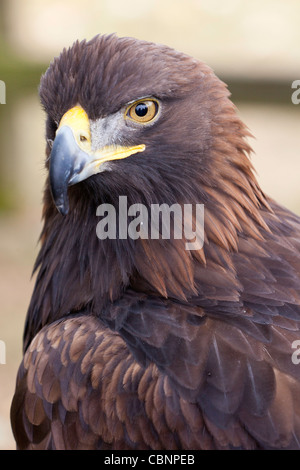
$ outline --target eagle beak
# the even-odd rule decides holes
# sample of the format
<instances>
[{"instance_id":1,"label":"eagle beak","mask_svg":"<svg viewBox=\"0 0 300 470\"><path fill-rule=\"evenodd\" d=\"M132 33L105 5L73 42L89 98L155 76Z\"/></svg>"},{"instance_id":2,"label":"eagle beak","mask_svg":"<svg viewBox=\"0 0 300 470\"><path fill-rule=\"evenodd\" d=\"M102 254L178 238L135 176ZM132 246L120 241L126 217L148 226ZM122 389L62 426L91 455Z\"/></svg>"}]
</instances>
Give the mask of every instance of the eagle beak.
<instances>
[{"instance_id":1,"label":"eagle beak","mask_svg":"<svg viewBox=\"0 0 300 470\"><path fill-rule=\"evenodd\" d=\"M50 186L54 202L57 208L62 215L66 215L69 209L68 196L68 187L86 179L93 175L105 170L103 163L118 159L122 159L134 154L145 150L145 145L140 145L129 147L125 147L118 145L110 145L96 151L92 151L90 126L88 116L82 107L77 105L65 113L60 122L53 144L50 156L50 167L49 172L50 182Z\"/></svg>"}]
</instances>

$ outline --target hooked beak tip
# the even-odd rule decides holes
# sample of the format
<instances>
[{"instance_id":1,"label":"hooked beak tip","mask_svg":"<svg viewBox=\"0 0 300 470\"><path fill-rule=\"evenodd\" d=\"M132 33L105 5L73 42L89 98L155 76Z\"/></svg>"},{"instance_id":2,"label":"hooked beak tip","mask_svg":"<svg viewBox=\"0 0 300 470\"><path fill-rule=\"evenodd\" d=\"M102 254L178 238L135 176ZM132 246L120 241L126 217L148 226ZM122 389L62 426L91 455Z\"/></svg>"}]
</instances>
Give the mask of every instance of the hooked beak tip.
<instances>
[{"instance_id":1,"label":"hooked beak tip","mask_svg":"<svg viewBox=\"0 0 300 470\"><path fill-rule=\"evenodd\" d=\"M68 214L69 210L69 208L62 204L63 205L59 205L55 206L57 207L57 209L62 216L66 216Z\"/></svg>"}]
</instances>

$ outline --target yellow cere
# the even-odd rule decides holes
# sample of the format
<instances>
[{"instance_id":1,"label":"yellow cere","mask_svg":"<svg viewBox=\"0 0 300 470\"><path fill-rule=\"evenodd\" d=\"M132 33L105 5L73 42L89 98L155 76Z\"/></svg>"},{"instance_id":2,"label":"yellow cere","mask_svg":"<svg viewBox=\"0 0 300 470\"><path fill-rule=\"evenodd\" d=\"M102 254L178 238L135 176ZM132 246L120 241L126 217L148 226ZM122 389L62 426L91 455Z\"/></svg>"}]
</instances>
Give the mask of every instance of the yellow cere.
<instances>
[{"instance_id":1,"label":"yellow cere","mask_svg":"<svg viewBox=\"0 0 300 470\"><path fill-rule=\"evenodd\" d=\"M89 119L87 114L83 108L79 105L76 106L67 111L63 116L61 120L59 125L58 130L63 126L67 126L71 128L76 139L79 145L83 147L83 144L89 144L90 146L91 140Z\"/></svg>"}]
</instances>

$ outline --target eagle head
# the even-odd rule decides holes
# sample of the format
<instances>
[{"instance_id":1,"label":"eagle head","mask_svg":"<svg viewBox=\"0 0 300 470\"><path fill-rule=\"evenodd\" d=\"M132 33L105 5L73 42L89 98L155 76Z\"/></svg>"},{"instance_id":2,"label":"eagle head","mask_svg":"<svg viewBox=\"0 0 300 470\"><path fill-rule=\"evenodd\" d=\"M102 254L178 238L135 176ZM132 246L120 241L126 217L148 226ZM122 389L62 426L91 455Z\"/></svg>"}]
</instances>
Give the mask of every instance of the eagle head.
<instances>
[{"instance_id":1,"label":"eagle head","mask_svg":"<svg viewBox=\"0 0 300 470\"><path fill-rule=\"evenodd\" d=\"M55 59L41 80L40 93L42 103L47 114L47 154L49 162L49 181L54 203L61 214L66 215L69 210L69 201L81 199L86 196L87 203L96 206L102 202L115 202L115 198L121 194L129 196L129 203L140 202L147 204L158 202L163 203L208 203L214 196L215 189L228 195L232 193L232 187L242 187L244 192L249 192L252 200L262 196L254 178L250 162L246 154L251 150L244 138L247 134L246 128L240 121L230 100L227 88L214 74L209 67L197 60L168 47L130 38L119 38L114 35L96 37L90 41L77 42ZM220 189L220 180L226 180L228 185Z\"/></svg>"}]
</instances>

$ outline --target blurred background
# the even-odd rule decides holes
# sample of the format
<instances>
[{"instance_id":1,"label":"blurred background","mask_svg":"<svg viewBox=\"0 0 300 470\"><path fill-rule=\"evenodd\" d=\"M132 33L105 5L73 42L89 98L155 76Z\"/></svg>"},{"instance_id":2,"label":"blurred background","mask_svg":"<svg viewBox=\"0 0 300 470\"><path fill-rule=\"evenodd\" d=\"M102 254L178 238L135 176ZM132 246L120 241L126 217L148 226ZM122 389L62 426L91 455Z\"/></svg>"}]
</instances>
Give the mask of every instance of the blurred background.
<instances>
[{"instance_id":1,"label":"blurred background","mask_svg":"<svg viewBox=\"0 0 300 470\"><path fill-rule=\"evenodd\" d=\"M130 36L166 44L200 59L210 65L218 76L227 83L240 115L255 137L251 142L254 152L252 159L264 191L300 215L300 105L294 105L291 100L293 80L300 79L300 0L254 0L246 2L242 0L28 0L0 0L0 79L6 83L6 103L0 105L0 338L6 344L6 364L0 364L0 450L14 449L14 442L10 428L9 411L18 367L21 360L23 323L33 286L31 271L37 253L40 228L42 191L45 175L43 167L44 151L44 116L38 100L38 86L40 77L53 57L58 55L63 47L69 46L77 39L90 38L99 33L116 33L120 36Z\"/></svg>"}]
</instances>

